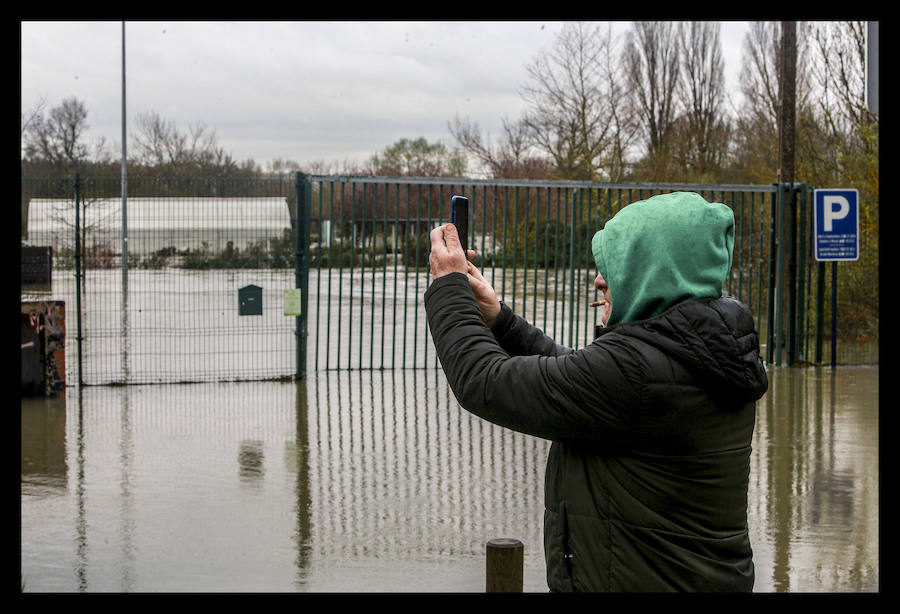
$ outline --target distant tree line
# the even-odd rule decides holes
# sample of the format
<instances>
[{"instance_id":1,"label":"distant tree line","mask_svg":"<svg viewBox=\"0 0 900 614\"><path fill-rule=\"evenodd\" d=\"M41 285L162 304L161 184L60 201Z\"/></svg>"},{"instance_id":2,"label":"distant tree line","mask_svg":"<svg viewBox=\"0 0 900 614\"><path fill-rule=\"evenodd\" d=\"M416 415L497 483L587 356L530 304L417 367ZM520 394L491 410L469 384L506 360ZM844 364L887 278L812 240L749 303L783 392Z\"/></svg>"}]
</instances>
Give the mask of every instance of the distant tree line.
<instances>
[{"instance_id":1,"label":"distant tree line","mask_svg":"<svg viewBox=\"0 0 900 614\"><path fill-rule=\"evenodd\" d=\"M279 158L263 166L251 159L239 162L219 145L215 130L198 121L184 130L152 111L137 116L128 149L128 175L238 177L300 170L365 175L432 176L713 183L767 183L777 179L780 90L780 22L753 22L744 40L739 92L726 91L719 22L633 22L624 34L614 36L610 23L566 23L550 48L537 54L526 66L528 78L521 93L527 108L519 119L503 118L501 135L482 134L476 120L456 116L447 123L453 147L419 138L402 138L361 164L345 161L340 169L322 161L303 164ZM866 192L877 196L878 116L869 112L865 103L865 22L798 22L797 109L797 177L809 184L832 184L849 179L867 183ZM84 139L89 114L82 101L70 97L45 113L46 100L22 115L22 165L29 174L79 171L118 173L121 155L104 138L90 145Z\"/></svg>"}]
</instances>

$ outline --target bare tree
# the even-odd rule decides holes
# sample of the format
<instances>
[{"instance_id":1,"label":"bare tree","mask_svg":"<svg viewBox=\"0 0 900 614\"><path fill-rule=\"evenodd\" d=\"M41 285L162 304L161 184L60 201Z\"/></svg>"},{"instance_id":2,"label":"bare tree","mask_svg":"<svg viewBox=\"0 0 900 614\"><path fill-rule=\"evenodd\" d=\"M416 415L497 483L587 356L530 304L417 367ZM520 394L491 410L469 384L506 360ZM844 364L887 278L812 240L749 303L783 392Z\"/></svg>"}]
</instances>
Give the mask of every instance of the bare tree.
<instances>
[{"instance_id":1,"label":"bare tree","mask_svg":"<svg viewBox=\"0 0 900 614\"><path fill-rule=\"evenodd\" d=\"M621 160L627 146L628 130L619 108L621 93L616 74L611 68L616 44L609 25L604 29L600 24L565 23L550 50L537 56L526 68L530 80L523 88L522 95L528 107L522 121L533 144L551 158L559 178L587 180L616 178L621 171Z\"/></svg>"},{"instance_id":2,"label":"bare tree","mask_svg":"<svg viewBox=\"0 0 900 614\"><path fill-rule=\"evenodd\" d=\"M88 127L87 120L87 111L83 103L75 97L65 99L58 107L50 109L47 119L39 109L29 118L29 124L23 126L25 141L24 153L26 158L33 161L45 161L60 169L75 168L87 161L88 149L83 140L84 133Z\"/></svg>"},{"instance_id":3,"label":"bare tree","mask_svg":"<svg viewBox=\"0 0 900 614\"><path fill-rule=\"evenodd\" d=\"M752 22L744 42L740 78L743 102L739 112L735 131L734 146L738 164L748 170L748 180L768 182L777 176L779 163L778 150L780 128L781 90L781 22ZM796 79L796 92L797 142L809 136L810 100L811 91L808 66L808 24L798 21ZM803 164L802 156L798 156L798 164ZM798 176L803 172L798 168Z\"/></svg>"},{"instance_id":4,"label":"bare tree","mask_svg":"<svg viewBox=\"0 0 900 614\"><path fill-rule=\"evenodd\" d=\"M740 79L742 92L747 103L744 108L751 115L775 126L779 115L780 47L780 26L778 22L752 22L744 41Z\"/></svg>"},{"instance_id":5,"label":"bare tree","mask_svg":"<svg viewBox=\"0 0 900 614\"><path fill-rule=\"evenodd\" d=\"M829 21L810 23L810 31L815 57L810 72L818 93L815 104L818 114L830 133L849 135L873 130L878 124L878 116L869 111L866 101L866 21Z\"/></svg>"},{"instance_id":6,"label":"bare tree","mask_svg":"<svg viewBox=\"0 0 900 614\"><path fill-rule=\"evenodd\" d=\"M28 111L21 114L21 134L23 139L28 131L38 118L42 116L46 105L46 97L42 96L40 98Z\"/></svg>"},{"instance_id":7,"label":"bare tree","mask_svg":"<svg viewBox=\"0 0 900 614\"><path fill-rule=\"evenodd\" d=\"M135 119L137 130L133 136L135 157L140 162L149 166L162 165L173 162L179 157L179 152L183 147L184 136L179 135L173 122L163 120L156 112L150 112L139 114Z\"/></svg>"},{"instance_id":8,"label":"bare tree","mask_svg":"<svg viewBox=\"0 0 900 614\"><path fill-rule=\"evenodd\" d=\"M679 97L682 113L678 128L676 150L680 150L679 161L694 180L701 180L708 172L722 165L727 150L729 133L727 118L724 111L725 92L724 71L724 61L722 57L719 22L690 21L679 24L678 33L681 52Z\"/></svg>"},{"instance_id":9,"label":"bare tree","mask_svg":"<svg viewBox=\"0 0 900 614\"><path fill-rule=\"evenodd\" d=\"M166 120L151 110L136 117L137 131L133 137L134 143L135 159L140 163L148 166L167 167L176 171L193 171L213 167L229 170L235 170L237 166L233 159L218 144L215 132L200 122L189 127L188 132L181 132L172 121Z\"/></svg>"},{"instance_id":10,"label":"bare tree","mask_svg":"<svg viewBox=\"0 0 900 614\"><path fill-rule=\"evenodd\" d=\"M679 78L679 60L681 51L677 34L678 30L676 22L644 21L633 23L632 29L627 33L623 58L623 64L635 115L639 118L646 141L646 154L650 172L659 180L667 179L668 147L677 116L677 98Z\"/></svg>"},{"instance_id":11,"label":"bare tree","mask_svg":"<svg viewBox=\"0 0 900 614\"><path fill-rule=\"evenodd\" d=\"M552 176L553 169L550 161L535 154L529 136L529 130L523 121L513 122L506 118L502 119L502 135L497 143L492 142L489 133L483 140L478 124L468 118L462 119L457 115L448 125L450 133L462 150L475 158L481 168L480 172L494 178L511 178L544 179Z\"/></svg>"}]
</instances>

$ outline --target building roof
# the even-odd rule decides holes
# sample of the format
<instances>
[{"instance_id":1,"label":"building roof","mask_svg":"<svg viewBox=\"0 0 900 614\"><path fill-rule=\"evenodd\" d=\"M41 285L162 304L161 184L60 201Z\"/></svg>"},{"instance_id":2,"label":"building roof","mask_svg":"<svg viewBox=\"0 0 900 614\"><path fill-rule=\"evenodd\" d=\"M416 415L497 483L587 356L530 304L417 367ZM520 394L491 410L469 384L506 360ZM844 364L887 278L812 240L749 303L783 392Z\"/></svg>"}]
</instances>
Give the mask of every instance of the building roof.
<instances>
[{"instance_id":1,"label":"building roof","mask_svg":"<svg viewBox=\"0 0 900 614\"><path fill-rule=\"evenodd\" d=\"M164 198L128 198L126 202L127 224L129 231L156 231L173 229L214 230L235 228L280 230L291 226L286 197L230 197L226 198L206 197L168 197ZM30 199L27 228L29 233L48 232L74 226L74 201L63 199ZM95 200L85 203L81 224L94 229L116 229L122 226L122 202L120 198Z\"/></svg>"}]
</instances>

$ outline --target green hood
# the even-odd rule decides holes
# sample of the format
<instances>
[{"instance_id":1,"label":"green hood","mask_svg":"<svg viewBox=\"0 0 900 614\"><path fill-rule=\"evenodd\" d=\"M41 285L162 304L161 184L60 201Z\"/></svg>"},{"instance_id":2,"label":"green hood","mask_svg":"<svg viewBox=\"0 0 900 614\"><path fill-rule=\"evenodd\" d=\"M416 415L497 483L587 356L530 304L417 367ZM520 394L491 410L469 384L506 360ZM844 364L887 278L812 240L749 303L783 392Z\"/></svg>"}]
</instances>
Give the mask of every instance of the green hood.
<instances>
[{"instance_id":1,"label":"green hood","mask_svg":"<svg viewBox=\"0 0 900 614\"><path fill-rule=\"evenodd\" d=\"M731 269L734 238L734 217L730 207L720 203L710 203L698 194L690 192L676 192L657 196L625 206L593 236L591 244L593 256L599 272L608 283L612 307L607 327L617 323L651 318L682 301L721 297L725 280Z\"/></svg>"}]
</instances>

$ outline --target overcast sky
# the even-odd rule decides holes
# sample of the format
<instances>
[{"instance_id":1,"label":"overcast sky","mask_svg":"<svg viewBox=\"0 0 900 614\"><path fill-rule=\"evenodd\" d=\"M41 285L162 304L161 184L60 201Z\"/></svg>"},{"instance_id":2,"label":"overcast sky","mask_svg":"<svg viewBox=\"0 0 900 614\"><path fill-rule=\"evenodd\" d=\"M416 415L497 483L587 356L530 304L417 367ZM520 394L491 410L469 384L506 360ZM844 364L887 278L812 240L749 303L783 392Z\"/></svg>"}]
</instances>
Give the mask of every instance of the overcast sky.
<instances>
[{"instance_id":1,"label":"overcast sky","mask_svg":"<svg viewBox=\"0 0 900 614\"><path fill-rule=\"evenodd\" d=\"M200 122L214 130L219 144L239 162L251 158L263 167L277 157L302 163L362 161L400 139L421 137L453 146L446 124L457 114L477 122L484 133L499 134L502 118L518 119L524 107L520 92L526 80L525 66L541 51L549 48L563 23L550 21L423 22L242 22L126 21L126 124L130 136L137 115L151 110L183 131ZM122 21L36 22L21 22L21 107L24 114L43 98L50 109L72 95L83 102L88 112L88 143L102 136L121 154L122 92ZM735 87L746 22L724 22L721 35L729 88ZM617 22L619 31L628 28L628 22Z\"/></svg>"}]
</instances>

